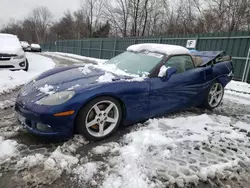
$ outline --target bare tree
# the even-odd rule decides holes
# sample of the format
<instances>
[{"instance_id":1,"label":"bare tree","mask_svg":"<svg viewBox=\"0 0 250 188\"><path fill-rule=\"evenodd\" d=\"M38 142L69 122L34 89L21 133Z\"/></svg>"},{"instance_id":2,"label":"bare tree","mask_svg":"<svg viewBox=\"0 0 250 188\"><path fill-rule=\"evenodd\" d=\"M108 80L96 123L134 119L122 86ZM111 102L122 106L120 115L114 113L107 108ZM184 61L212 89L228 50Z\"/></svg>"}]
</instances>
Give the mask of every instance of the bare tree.
<instances>
[{"instance_id":1,"label":"bare tree","mask_svg":"<svg viewBox=\"0 0 250 188\"><path fill-rule=\"evenodd\" d=\"M105 5L105 9L103 13L103 18L109 20L113 28L116 32L116 35L120 35L117 33L121 33L123 37L126 37L128 34L128 28L130 12L129 5L129 1L131 0L116 0L113 2L109 2L106 4Z\"/></svg>"},{"instance_id":2,"label":"bare tree","mask_svg":"<svg viewBox=\"0 0 250 188\"><path fill-rule=\"evenodd\" d=\"M78 39L88 37L96 37L117 36L121 37L134 36L161 36L203 33L218 32L229 32L250 30L250 0L185 0L168 1L166 0L113 0L109 1L101 0L81 0L82 4L80 9L74 12L67 12L57 21L53 23L51 14L46 7L39 7L33 10L29 16L21 22L12 21L1 31L12 33L17 35L22 39L41 43L48 40L69 39Z\"/></svg>"},{"instance_id":3,"label":"bare tree","mask_svg":"<svg viewBox=\"0 0 250 188\"><path fill-rule=\"evenodd\" d=\"M33 29L35 33L36 37L36 42L40 43L46 41L46 36L48 32L48 30L52 22L52 15L48 8L46 7L40 6L42 7L37 7L37 8L33 10L26 20L28 22L32 25L34 26Z\"/></svg>"},{"instance_id":4,"label":"bare tree","mask_svg":"<svg viewBox=\"0 0 250 188\"><path fill-rule=\"evenodd\" d=\"M82 11L84 11L88 18L89 25L88 30L89 28L89 37L92 37L94 31L93 30L99 23L99 18L101 17L103 5L104 1L102 0L83 0L81 1L82 6L81 4Z\"/></svg>"}]
</instances>

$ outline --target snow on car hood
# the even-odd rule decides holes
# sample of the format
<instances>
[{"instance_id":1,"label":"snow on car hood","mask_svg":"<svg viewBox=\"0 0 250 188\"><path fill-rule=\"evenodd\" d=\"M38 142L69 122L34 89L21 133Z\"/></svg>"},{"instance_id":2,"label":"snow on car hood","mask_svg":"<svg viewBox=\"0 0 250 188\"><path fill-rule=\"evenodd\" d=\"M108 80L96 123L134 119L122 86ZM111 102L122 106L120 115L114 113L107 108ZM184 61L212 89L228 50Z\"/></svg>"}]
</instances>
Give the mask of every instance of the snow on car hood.
<instances>
[{"instance_id":1,"label":"snow on car hood","mask_svg":"<svg viewBox=\"0 0 250 188\"><path fill-rule=\"evenodd\" d=\"M14 35L2 34L0 34L0 53L3 54L13 54L20 55L24 54L24 52L18 38Z\"/></svg>"},{"instance_id":2,"label":"snow on car hood","mask_svg":"<svg viewBox=\"0 0 250 188\"><path fill-rule=\"evenodd\" d=\"M33 83L33 88L35 88L41 92L45 94L50 94L56 92L67 90L79 90L84 89L94 84L101 84L118 80L139 81L143 81L143 78L137 77L124 73L117 71L121 74L117 74L113 72L103 70L92 65L91 65L83 67L84 66L82 66L61 71L51 75L43 78Z\"/></svg>"}]
</instances>

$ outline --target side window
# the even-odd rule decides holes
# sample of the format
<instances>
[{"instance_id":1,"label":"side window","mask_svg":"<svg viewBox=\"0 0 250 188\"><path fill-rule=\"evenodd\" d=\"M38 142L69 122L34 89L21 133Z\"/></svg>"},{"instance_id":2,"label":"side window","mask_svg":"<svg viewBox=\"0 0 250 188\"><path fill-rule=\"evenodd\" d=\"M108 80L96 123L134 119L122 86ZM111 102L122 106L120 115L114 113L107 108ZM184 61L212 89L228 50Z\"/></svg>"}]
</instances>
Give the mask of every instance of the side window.
<instances>
[{"instance_id":1,"label":"side window","mask_svg":"<svg viewBox=\"0 0 250 188\"><path fill-rule=\"evenodd\" d=\"M166 67L172 67L177 69L177 73L181 73L189 70L194 68L194 67L191 57L187 55L182 55L178 56L174 56L169 59L165 64Z\"/></svg>"}]
</instances>

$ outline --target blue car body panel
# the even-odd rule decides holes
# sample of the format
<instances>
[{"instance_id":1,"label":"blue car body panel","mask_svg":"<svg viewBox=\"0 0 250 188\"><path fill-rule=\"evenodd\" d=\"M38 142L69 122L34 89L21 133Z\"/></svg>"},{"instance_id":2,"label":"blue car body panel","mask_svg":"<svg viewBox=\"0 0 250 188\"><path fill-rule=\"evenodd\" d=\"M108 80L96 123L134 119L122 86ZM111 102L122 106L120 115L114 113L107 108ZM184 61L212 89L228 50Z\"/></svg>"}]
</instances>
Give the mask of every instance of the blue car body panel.
<instances>
[{"instance_id":1,"label":"blue car body panel","mask_svg":"<svg viewBox=\"0 0 250 188\"><path fill-rule=\"evenodd\" d=\"M221 55L225 52L221 51L191 51L191 55L197 56L201 57L203 61L201 65L199 66L203 66L212 60L220 55Z\"/></svg>"},{"instance_id":2,"label":"blue car body panel","mask_svg":"<svg viewBox=\"0 0 250 188\"><path fill-rule=\"evenodd\" d=\"M74 121L79 111L91 100L99 96L111 96L115 98L121 103L123 110L123 125L131 124L145 120L149 118L165 115L167 113L202 104L205 96L212 83L216 80L220 82L224 87L233 78L229 73L233 70L231 62L222 62L212 66L198 67L179 74L174 74L167 80L157 77L147 78L142 81L131 80L131 77L123 77L116 74L112 82L97 82L98 77L106 73L99 69L91 69L91 73L84 74L79 70L79 66L58 68L47 71L37 77L36 82L31 82L26 85L18 95L15 108L18 113L25 118L25 124L28 130L35 134L41 135L70 137L74 132ZM72 89L77 93L73 98L61 105L48 106L37 104L39 100L47 95L38 90L46 84L54 86L54 92L58 92L68 90L73 86L79 86ZM60 117L55 117L53 114L70 110L75 110L74 114L70 116ZM45 132L38 130L37 125L39 123L51 126L51 131Z\"/></svg>"}]
</instances>

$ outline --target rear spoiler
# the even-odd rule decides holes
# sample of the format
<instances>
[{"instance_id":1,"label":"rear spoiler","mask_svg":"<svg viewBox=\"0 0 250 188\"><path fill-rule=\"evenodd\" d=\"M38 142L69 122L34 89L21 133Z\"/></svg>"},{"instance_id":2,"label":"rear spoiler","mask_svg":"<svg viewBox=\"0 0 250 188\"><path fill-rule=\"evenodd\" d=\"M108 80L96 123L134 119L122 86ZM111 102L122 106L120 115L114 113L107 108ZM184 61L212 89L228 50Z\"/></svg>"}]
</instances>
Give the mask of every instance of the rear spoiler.
<instances>
[{"instance_id":1,"label":"rear spoiler","mask_svg":"<svg viewBox=\"0 0 250 188\"><path fill-rule=\"evenodd\" d=\"M190 52L190 55L196 57L200 57L202 60L201 64L199 64L199 66L203 66L215 59L220 57L219 62L224 61L231 61L232 59L232 57L228 55L226 55L224 51L194 51Z\"/></svg>"}]
</instances>

